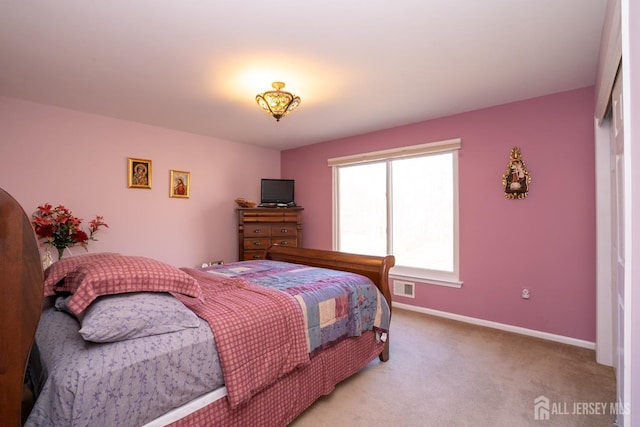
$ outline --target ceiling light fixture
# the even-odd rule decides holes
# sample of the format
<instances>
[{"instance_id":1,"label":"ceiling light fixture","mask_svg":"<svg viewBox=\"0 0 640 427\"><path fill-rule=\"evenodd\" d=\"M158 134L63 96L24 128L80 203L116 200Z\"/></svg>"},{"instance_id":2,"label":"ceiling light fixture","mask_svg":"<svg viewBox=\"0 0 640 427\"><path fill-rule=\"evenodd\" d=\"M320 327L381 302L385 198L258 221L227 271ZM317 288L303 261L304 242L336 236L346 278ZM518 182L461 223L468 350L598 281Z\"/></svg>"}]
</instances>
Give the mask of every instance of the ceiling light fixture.
<instances>
[{"instance_id":1,"label":"ceiling light fixture","mask_svg":"<svg viewBox=\"0 0 640 427\"><path fill-rule=\"evenodd\" d=\"M271 115L278 121L292 111L299 105L301 101L300 97L294 95L289 92L280 90L285 87L285 83L281 82L273 82L272 86L275 90L267 91L261 94L256 95L256 101L261 108Z\"/></svg>"}]
</instances>

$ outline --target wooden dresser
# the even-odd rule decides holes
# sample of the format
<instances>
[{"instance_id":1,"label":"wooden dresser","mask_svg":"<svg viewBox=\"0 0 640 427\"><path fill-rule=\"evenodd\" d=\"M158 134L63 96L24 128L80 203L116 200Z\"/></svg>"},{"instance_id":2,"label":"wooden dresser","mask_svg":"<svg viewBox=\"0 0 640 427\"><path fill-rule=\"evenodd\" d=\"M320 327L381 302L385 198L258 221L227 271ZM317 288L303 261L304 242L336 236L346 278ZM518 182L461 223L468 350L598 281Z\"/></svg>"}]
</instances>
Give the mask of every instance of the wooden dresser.
<instances>
[{"instance_id":1,"label":"wooden dresser","mask_svg":"<svg viewBox=\"0 0 640 427\"><path fill-rule=\"evenodd\" d=\"M303 208L297 207L293 208L238 208L239 256L238 260L264 259L266 249L273 244L295 247L300 246L302 241L302 214Z\"/></svg>"}]
</instances>

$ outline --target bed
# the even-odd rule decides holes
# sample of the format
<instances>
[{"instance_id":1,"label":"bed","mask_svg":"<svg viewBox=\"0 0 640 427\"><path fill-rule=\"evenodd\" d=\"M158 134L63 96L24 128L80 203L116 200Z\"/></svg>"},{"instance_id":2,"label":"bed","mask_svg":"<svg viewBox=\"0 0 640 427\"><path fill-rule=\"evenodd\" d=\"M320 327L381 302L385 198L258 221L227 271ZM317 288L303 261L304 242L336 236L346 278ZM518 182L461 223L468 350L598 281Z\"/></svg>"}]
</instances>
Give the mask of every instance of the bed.
<instances>
[{"instance_id":1,"label":"bed","mask_svg":"<svg viewBox=\"0 0 640 427\"><path fill-rule=\"evenodd\" d=\"M176 269L153 260L109 254L92 254L70 258L54 264L43 274L37 245L28 217L13 198L0 189L0 269L5 297L0 312L3 352L0 362L0 418L8 425L20 425L22 389L29 358L28 378L38 397L26 425L213 425L287 425L321 396L330 393L339 382L359 371L376 357L385 362L389 359L390 294L387 275L394 262L393 256L373 257L318 250L274 246L268 249L265 262L251 261L199 269ZM123 332L119 327L139 318L146 304L172 321L187 308L180 328L167 330L161 318L150 322L161 330L152 334L132 335L132 326ZM144 279L116 281L110 271L127 271L134 278L130 263L143 263ZM136 287L150 274L161 281L152 289ZM334 278L350 282L346 296L337 292L347 284L335 285ZM101 293L106 286L119 292ZM71 409L59 403L72 401ZM179 276L165 284L167 276ZM113 318L115 306L120 317Z\"/></svg>"}]
</instances>

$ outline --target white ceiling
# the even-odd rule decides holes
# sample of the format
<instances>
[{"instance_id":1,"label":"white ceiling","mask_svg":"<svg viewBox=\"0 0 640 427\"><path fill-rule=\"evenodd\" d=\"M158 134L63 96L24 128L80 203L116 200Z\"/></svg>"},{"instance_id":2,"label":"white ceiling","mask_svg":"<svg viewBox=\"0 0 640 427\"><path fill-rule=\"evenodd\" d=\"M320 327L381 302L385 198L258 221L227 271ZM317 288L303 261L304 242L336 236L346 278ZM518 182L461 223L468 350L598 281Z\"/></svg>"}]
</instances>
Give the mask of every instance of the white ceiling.
<instances>
[{"instance_id":1,"label":"white ceiling","mask_svg":"<svg viewBox=\"0 0 640 427\"><path fill-rule=\"evenodd\" d=\"M65 107L239 142L283 149L354 135L504 103L592 85L595 81L599 43L607 0L266 0L0 0L0 95ZM278 123L255 104L255 94L269 89L274 80L282 80L303 101L297 109Z\"/></svg>"}]
</instances>

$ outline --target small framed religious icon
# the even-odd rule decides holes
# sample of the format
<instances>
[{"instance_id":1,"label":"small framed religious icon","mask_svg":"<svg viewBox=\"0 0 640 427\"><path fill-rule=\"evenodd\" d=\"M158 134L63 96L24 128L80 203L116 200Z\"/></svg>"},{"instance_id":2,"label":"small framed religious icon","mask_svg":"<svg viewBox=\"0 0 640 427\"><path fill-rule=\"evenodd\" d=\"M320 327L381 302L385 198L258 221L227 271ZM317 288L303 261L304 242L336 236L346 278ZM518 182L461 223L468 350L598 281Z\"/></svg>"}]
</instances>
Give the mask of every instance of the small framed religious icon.
<instances>
[{"instance_id":1,"label":"small framed religious icon","mask_svg":"<svg viewBox=\"0 0 640 427\"><path fill-rule=\"evenodd\" d=\"M520 148L516 147L511 149L510 158L507 169L502 178L502 183L504 187L505 196L509 199L522 199L528 197L529 186L531 178L521 154Z\"/></svg>"},{"instance_id":2,"label":"small framed religious icon","mask_svg":"<svg viewBox=\"0 0 640 427\"><path fill-rule=\"evenodd\" d=\"M140 188L151 189L152 168L152 164L151 160L128 158L128 188Z\"/></svg>"},{"instance_id":3,"label":"small framed religious icon","mask_svg":"<svg viewBox=\"0 0 640 427\"><path fill-rule=\"evenodd\" d=\"M190 172L171 170L170 173L170 197L181 198L189 198L191 185L190 178Z\"/></svg>"}]
</instances>

